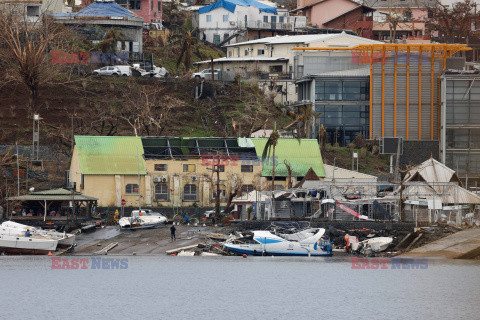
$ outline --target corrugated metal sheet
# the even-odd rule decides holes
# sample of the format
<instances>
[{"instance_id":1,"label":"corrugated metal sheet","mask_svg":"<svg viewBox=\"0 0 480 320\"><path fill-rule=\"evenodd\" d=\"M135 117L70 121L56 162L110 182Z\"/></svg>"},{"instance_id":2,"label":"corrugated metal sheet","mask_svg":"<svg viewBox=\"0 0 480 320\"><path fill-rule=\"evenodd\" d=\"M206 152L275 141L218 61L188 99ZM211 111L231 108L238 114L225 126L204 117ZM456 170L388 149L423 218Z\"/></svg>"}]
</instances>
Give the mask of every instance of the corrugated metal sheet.
<instances>
[{"instance_id":1,"label":"corrugated metal sheet","mask_svg":"<svg viewBox=\"0 0 480 320\"><path fill-rule=\"evenodd\" d=\"M71 13L71 16L78 17L112 17L133 18L139 18L139 17L123 7L114 2L96 2L75 13Z\"/></svg>"},{"instance_id":2,"label":"corrugated metal sheet","mask_svg":"<svg viewBox=\"0 0 480 320\"><path fill-rule=\"evenodd\" d=\"M146 172L143 157L144 151L140 137L121 137L99 136L75 136L75 140L82 174L94 174L98 175L113 174L122 174L131 175L139 173L145 176Z\"/></svg>"},{"instance_id":3,"label":"corrugated metal sheet","mask_svg":"<svg viewBox=\"0 0 480 320\"><path fill-rule=\"evenodd\" d=\"M71 195L72 193L72 191L63 188L59 188L57 189L53 189L41 191L31 192L32 195Z\"/></svg>"},{"instance_id":4,"label":"corrugated metal sheet","mask_svg":"<svg viewBox=\"0 0 480 320\"><path fill-rule=\"evenodd\" d=\"M480 196L477 195L457 185L453 186L441 186L429 187L425 185L416 185L414 186L409 186L403 191L403 195L406 199L410 200L425 201L425 199L430 200L437 198L441 199L443 205L464 204L480 204Z\"/></svg>"},{"instance_id":5,"label":"corrugated metal sheet","mask_svg":"<svg viewBox=\"0 0 480 320\"><path fill-rule=\"evenodd\" d=\"M29 195L23 195L14 197L10 197L6 199L8 200L31 201L45 201L43 200L50 201L72 201L72 195L37 195L31 194ZM74 196L75 201L94 201L99 199L91 197L85 195L75 194L75 198Z\"/></svg>"},{"instance_id":6,"label":"corrugated metal sheet","mask_svg":"<svg viewBox=\"0 0 480 320\"><path fill-rule=\"evenodd\" d=\"M406 182L410 181L414 178L416 174L420 175L423 180L429 183L447 183L452 181L452 177L456 182L455 171L449 168L435 159L430 158L419 165L411 169L407 174L404 180Z\"/></svg>"},{"instance_id":7,"label":"corrugated metal sheet","mask_svg":"<svg viewBox=\"0 0 480 320\"><path fill-rule=\"evenodd\" d=\"M370 175L350 170L338 167L335 167L331 165L324 164L325 171L326 175L325 177L325 181L331 181L333 178L343 180L353 180L357 182L376 182L378 178L375 176Z\"/></svg>"},{"instance_id":8,"label":"corrugated metal sheet","mask_svg":"<svg viewBox=\"0 0 480 320\"><path fill-rule=\"evenodd\" d=\"M294 177L301 177L305 176L311 167L319 177L325 177L325 171L319 146L317 140L313 139L303 139L299 140L295 139L279 139L275 151L276 162L275 169L275 175L279 177L287 177L288 173L284 161L287 160L291 165ZM261 157L267 141L269 139L263 138L251 138L256 150L257 156ZM268 177L272 175L272 160L266 160L262 166L262 176Z\"/></svg>"}]
</instances>

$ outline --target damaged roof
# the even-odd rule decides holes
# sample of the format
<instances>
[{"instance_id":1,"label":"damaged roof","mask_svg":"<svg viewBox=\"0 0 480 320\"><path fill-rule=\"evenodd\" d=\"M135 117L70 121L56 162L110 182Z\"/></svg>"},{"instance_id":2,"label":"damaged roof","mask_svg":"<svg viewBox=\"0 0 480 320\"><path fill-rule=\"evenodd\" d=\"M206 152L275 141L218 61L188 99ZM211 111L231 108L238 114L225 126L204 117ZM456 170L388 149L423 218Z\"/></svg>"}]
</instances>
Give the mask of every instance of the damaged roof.
<instances>
[{"instance_id":1,"label":"damaged roof","mask_svg":"<svg viewBox=\"0 0 480 320\"><path fill-rule=\"evenodd\" d=\"M319 146L317 140L313 139L279 139L275 149L275 176L280 177L288 177L288 171L284 161L288 161L290 163L292 171L292 176L297 177L305 177L311 167L318 177L325 177L325 171ZM256 150L257 156L261 159L263 151L268 140L267 138L251 138ZM272 175L273 161L267 159L262 162L262 176L267 177L271 177ZM271 150L270 155L271 157L272 152Z\"/></svg>"}]
</instances>

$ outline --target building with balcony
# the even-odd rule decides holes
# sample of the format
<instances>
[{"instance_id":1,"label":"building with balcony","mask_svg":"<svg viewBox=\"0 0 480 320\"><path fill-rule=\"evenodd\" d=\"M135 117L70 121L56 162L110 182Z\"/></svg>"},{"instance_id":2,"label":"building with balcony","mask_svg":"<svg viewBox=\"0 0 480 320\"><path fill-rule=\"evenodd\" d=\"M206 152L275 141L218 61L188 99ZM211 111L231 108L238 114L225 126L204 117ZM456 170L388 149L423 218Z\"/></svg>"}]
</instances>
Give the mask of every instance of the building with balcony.
<instances>
[{"instance_id":1,"label":"building with balcony","mask_svg":"<svg viewBox=\"0 0 480 320\"><path fill-rule=\"evenodd\" d=\"M308 52L292 51L293 47L351 47L362 44L380 43L344 32L341 33L300 35L294 36L281 36L264 38L250 41L227 45L227 57L213 60L215 67L223 70L236 72L243 79L258 79L259 85L269 94L274 95L275 102L286 104L297 101L297 94L295 80L310 74L317 74L327 72L359 68L354 54L336 51ZM211 63L210 59L195 64L200 67L209 67Z\"/></svg>"},{"instance_id":2,"label":"building with balcony","mask_svg":"<svg viewBox=\"0 0 480 320\"><path fill-rule=\"evenodd\" d=\"M395 40L407 39L409 43L430 43L430 35L427 34L426 25L429 19L432 15L432 8L436 1L428 0L366 0L363 4L375 9L373 16L373 39L385 41L390 41L390 26L387 17L390 15L400 20L396 28Z\"/></svg>"},{"instance_id":3,"label":"building with balcony","mask_svg":"<svg viewBox=\"0 0 480 320\"><path fill-rule=\"evenodd\" d=\"M198 22L200 38L213 44L220 45L245 41L278 35L282 35L294 33L298 30L306 27L306 17L291 17L286 9L277 9L274 3L268 5L263 2L259 2L252 0L220 0L210 5L199 8L198 18Z\"/></svg>"}]
</instances>

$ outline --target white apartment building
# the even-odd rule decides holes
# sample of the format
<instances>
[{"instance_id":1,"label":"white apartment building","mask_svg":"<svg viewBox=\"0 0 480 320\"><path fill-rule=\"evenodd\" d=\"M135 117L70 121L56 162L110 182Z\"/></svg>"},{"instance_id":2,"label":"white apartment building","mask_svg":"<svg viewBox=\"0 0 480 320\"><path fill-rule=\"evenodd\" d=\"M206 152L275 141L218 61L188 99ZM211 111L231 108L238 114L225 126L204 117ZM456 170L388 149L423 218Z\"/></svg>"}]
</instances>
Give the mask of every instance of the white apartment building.
<instances>
[{"instance_id":1,"label":"white apartment building","mask_svg":"<svg viewBox=\"0 0 480 320\"><path fill-rule=\"evenodd\" d=\"M295 47L350 47L362 44L382 43L372 40L356 36L343 32L334 34L318 34L271 37L227 45L227 56L222 58L214 59L214 67L227 71L234 71L244 79L258 78L259 85L267 91L275 93L275 102L285 104L298 100L295 86L296 76L303 77L312 73L339 71L351 68L351 63L355 58L350 51L314 51L306 52L291 50ZM211 60L195 63L199 68L210 67ZM315 65L315 67L302 68L304 64ZM315 64L315 60L322 56L321 62Z\"/></svg>"},{"instance_id":2,"label":"white apartment building","mask_svg":"<svg viewBox=\"0 0 480 320\"><path fill-rule=\"evenodd\" d=\"M279 32L286 32L306 27L306 17L290 17L287 9L277 9L275 4L267 2L268 4L251 0L220 0L208 6L203 7L199 9L198 22L200 33L200 38L217 45L225 41L228 43L234 43L241 39L253 39L275 35Z\"/></svg>"}]
</instances>

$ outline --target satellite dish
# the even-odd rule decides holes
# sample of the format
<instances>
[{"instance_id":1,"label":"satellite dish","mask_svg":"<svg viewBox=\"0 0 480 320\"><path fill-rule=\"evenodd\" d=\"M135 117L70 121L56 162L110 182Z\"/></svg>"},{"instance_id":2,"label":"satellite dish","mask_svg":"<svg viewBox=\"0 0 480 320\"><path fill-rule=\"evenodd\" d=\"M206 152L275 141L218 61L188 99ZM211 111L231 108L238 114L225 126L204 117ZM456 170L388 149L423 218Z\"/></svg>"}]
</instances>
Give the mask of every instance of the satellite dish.
<instances>
[{"instance_id":1,"label":"satellite dish","mask_svg":"<svg viewBox=\"0 0 480 320\"><path fill-rule=\"evenodd\" d=\"M29 192L34 192L35 188L34 187L30 187L32 188L29 188Z\"/></svg>"}]
</instances>

